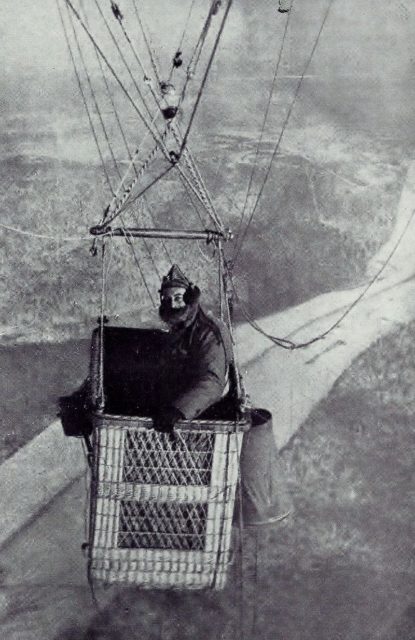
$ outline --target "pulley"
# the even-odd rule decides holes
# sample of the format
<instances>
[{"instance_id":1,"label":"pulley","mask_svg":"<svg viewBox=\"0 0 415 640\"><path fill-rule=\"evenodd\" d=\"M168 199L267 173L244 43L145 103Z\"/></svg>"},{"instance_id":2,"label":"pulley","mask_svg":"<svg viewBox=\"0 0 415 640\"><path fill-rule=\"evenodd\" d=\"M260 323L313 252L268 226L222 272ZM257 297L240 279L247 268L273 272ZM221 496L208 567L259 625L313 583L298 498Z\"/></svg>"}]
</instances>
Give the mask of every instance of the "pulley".
<instances>
[{"instance_id":1,"label":"pulley","mask_svg":"<svg viewBox=\"0 0 415 640\"><path fill-rule=\"evenodd\" d=\"M163 96L163 97L170 96L172 96L171 97L176 95L176 91L175 86L171 83L165 81L161 81L160 84L160 90Z\"/></svg>"},{"instance_id":2,"label":"pulley","mask_svg":"<svg viewBox=\"0 0 415 640\"><path fill-rule=\"evenodd\" d=\"M160 90L162 94L164 100L167 106L161 108L162 113L165 119L169 120L173 119L176 115L178 110L178 99L174 85L169 82L163 81L160 84Z\"/></svg>"},{"instance_id":3,"label":"pulley","mask_svg":"<svg viewBox=\"0 0 415 640\"><path fill-rule=\"evenodd\" d=\"M173 59L173 66L174 68L178 68L182 66L183 62L182 57L182 53L179 49L179 51L177 51Z\"/></svg>"},{"instance_id":4,"label":"pulley","mask_svg":"<svg viewBox=\"0 0 415 640\"><path fill-rule=\"evenodd\" d=\"M166 120L170 120L174 118L177 114L178 108L174 106L168 106L166 107L161 109L163 115Z\"/></svg>"}]
</instances>

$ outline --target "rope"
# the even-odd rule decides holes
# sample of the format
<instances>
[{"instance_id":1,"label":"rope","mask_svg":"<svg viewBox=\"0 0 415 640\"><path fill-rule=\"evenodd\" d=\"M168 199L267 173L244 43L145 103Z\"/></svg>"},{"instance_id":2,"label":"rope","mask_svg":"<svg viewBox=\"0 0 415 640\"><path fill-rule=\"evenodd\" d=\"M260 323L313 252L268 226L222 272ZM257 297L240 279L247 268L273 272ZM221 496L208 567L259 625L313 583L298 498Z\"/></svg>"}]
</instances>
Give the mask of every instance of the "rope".
<instances>
[{"instance_id":1,"label":"rope","mask_svg":"<svg viewBox=\"0 0 415 640\"><path fill-rule=\"evenodd\" d=\"M239 543L240 566L239 579L240 577L239 592L239 637L244 640L245 636L244 625L244 586L245 582L244 559L244 530L243 507L243 502L241 478L240 454L239 447L237 447L237 461L239 474L238 483L238 498L239 506L238 521Z\"/></svg>"},{"instance_id":2,"label":"rope","mask_svg":"<svg viewBox=\"0 0 415 640\"><path fill-rule=\"evenodd\" d=\"M216 11L217 1L215 0L211 0L209 11L206 19L203 25L202 30L197 41L195 46L188 66L187 73L187 80L195 73L201 57L202 52L212 21L213 15L214 17Z\"/></svg>"},{"instance_id":3,"label":"rope","mask_svg":"<svg viewBox=\"0 0 415 640\"><path fill-rule=\"evenodd\" d=\"M118 22L125 38L141 70L144 75L144 78L148 78L148 74L138 53L131 40L123 23L122 19L117 18L117 22ZM149 89L157 106L161 111L161 104L157 95L154 90L151 82L148 83ZM143 101L146 109L151 119L152 115L147 104L141 94L141 92L139 92L140 97Z\"/></svg>"},{"instance_id":4,"label":"rope","mask_svg":"<svg viewBox=\"0 0 415 640\"><path fill-rule=\"evenodd\" d=\"M318 32L309 57L300 78L295 91L294 96L289 108L276 144L272 154L271 159L263 180L243 234L239 244L239 247L234 257L234 265L238 257L257 208L259 202L270 174L273 162L277 154L292 112L301 88L304 78L308 71L318 45L319 41L333 4L335 0L331 0L326 10L322 23Z\"/></svg>"},{"instance_id":5,"label":"rope","mask_svg":"<svg viewBox=\"0 0 415 640\"><path fill-rule=\"evenodd\" d=\"M218 277L219 283L218 281L219 291L219 317L223 322L225 318L225 314L224 303L225 305L224 297L225 293L224 292L224 276L223 253L219 248L218 253ZM222 244L220 240L218 242L218 247L221 247Z\"/></svg>"},{"instance_id":6,"label":"rope","mask_svg":"<svg viewBox=\"0 0 415 640\"><path fill-rule=\"evenodd\" d=\"M187 128L184 135L180 152L181 154L186 146L187 142L194 120L202 95L205 87L220 40L233 2L233 0L228 0L228 2L217 34L215 40L203 78L193 108ZM213 7L213 3L210 12L212 15Z\"/></svg>"},{"instance_id":7,"label":"rope","mask_svg":"<svg viewBox=\"0 0 415 640\"><path fill-rule=\"evenodd\" d=\"M158 66L152 51L149 41L145 32L144 26L139 14L136 2L136 0L134 0L133 4L135 12L144 40L148 53L153 71L155 75L157 81L160 86L161 79L158 70Z\"/></svg>"},{"instance_id":8,"label":"rope","mask_svg":"<svg viewBox=\"0 0 415 640\"><path fill-rule=\"evenodd\" d=\"M91 131L98 153L105 176L109 188L112 194L114 193L113 189L107 170L102 154L98 139L93 122L86 97L83 88L70 41L68 32L65 23L62 10L59 1L57 0L57 4L58 10L64 33L65 40L67 45L74 70L77 82L82 98L86 111Z\"/></svg>"},{"instance_id":9,"label":"rope","mask_svg":"<svg viewBox=\"0 0 415 640\"><path fill-rule=\"evenodd\" d=\"M244 316L253 328L281 348L292 350L306 348L323 339L341 324L341 323L363 299L371 288L377 281L390 262L400 245L405 235L415 216L415 208L405 226L388 256L383 264L369 281L361 293L357 297L345 310L335 322L331 325L324 332L305 342L301 343L295 343L286 338L280 338L273 336L262 329L247 311L243 303L238 296L234 283L231 278L232 287L236 298L241 305L242 311Z\"/></svg>"},{"instance_id":10,"label":"rope","mask_svg":"<svg viewBox=\"0 0 415 640\"><path fill-rule=\"evenodd\" d=\"M195 189L198 190L198 196L205 208L209 216L218 230L225 231L221 220L215 209L212 199L204 182L195 160L189 148L187 146L183 152L183 156L185 163L194 182ZM171 129L176 142L180 146L183 138L179 126L176 130L174 123Z\"/></svg>"},{"instance_id":11,"label":"rope","mask_svg":"<svg viewBox=\"0 0 415 640\"><path fill-rule=\"evenodd\" d=\"M223 230L223 226L216 213L210 197L204 185L203 181L193 160L188 158L186 153L185 157L186 165L195 181L196 185L194 191L206 209L213 221L217 229ZM131 48L135 57L145 76L148 75L135 49L121 20L118 21L125 37ZM174 124L171 129L178 145L180 146L182 141L178 135ZM182 179L186 180L191 187L190 182L180 166L177 166ZM160 77L156 62L153 58L152 64L156 74L156 77L159 81ZM138 16L139 22L143 32L150 54L151 52L142 22ZM150 88L157 105L161 110L161 105L150 83ZM199 192L196 191L199 185ZM110 28L106 22L108 30ZM148 109L148 113L151 115Z\"/></svg>"},{"instance_id":12,"label":"rope","mask_svg":"<svg viewBox=\"0 0 415 640\"><path fill-rule=\"evenodd\" d=\"M142 200L143 204L143 209L146 208L148 212L154 228L158 227L157 226L157 225L150 207L149 207L147 199L144 195ZM163 249L170 264L171 266L173 263L173 261L169 253L166 245L163 239L162 238L161 242Z\"/></svg>"},{"instance_id":13,"label":"rope","mask_svg":"<svg viewBox=\"0 0 415 640\"><path fill-rule=\"evenodd\" d=\"M185 23L181 37L178 45L176 49L177 52L181 50L189 23L190 21L191 14L192 14L195 3L196 0L192 0L191 4L188 11ZM168 81L170 81L173 75L175 68L174 64L172 63L168 79Z\"/></svg>"},{"instance_id":14,"label":"rope","mask_svg":"<svg viewBox=\"0 0 415 640\"><path fill-rule=\"evenodd\" d=\"M143 243L155 271L159 280L161 280L161 274L154 259L148 243L146 239L147 238L142 238ZM134 212L134 216L137 223L137 226L140 226L137 212ZM143 203L142 205L142 211L143 209Z\"/></svg>"},{"instance_id":15,"label":"rope","mask_svg":"<svg viewBox=\"0 0 415 640\"><path fill-rule=\"evenodd\" d=\"M164 178L172 169L176 165L170 164L164 171L155 178L145 187L131 200L122 206L117 212L114 216L109 219L106 219L106 222L109 223L113 221L120 213L124 211L137 201L141 197L150 189L160 180Z\"/></svg>"},{"instance_id":16,"label":"rope","mask_svg":"<svg viewBox=\"0 0 415 640\"><path fill-rule=\"evenodd\" d=\"M63 0L70 8L80 23L89 38L113 76L123 92L145 126L154 139L157 144L159 144L156 133L152 130L145 117L138 106L134 101L112 66L83 21L79 14L73 6L71 0ZM163 150L166 155L167 159L169 159L167 151Z\"/></svg>"},{"instance_id":17,"label":"rope","mask_svg":"<svg viewBox=\"0 0 415 640\"><path fill-rule=\"evenodd\" d=\"M145 173L147 169L156 156L159 146L155 145L136 174L135 178L125 187L122 195L118 197L119 192L130 171L131 165L128 167L119 187L118 191L111 202L108 206L101 222L112 222L125 208L133 190L141 176ZM139 147L135 152L132 163L138 155L141 149ZM163 135L167 136L167 129ZM143 140L144 143L145 138Z\"/></svg>"},{"instance_id":18,"label":"rope","mask_svg":"<svg viewBox=\"0 0 415 640\"><path fill-rule=\"evenodd\" d=\"M132 239L125 226L123 222L122 223L122 231L127 243L131 250L133 255L134 261L138 269L144 284L146 290L153 306L156 307L157 305L153 297L150 289L148 285L143 271L135 251L134 245ZM120 220L122 221L122 216Z\"/></svg>"},{"instance_id":19,"label":"rope","mask_svg":"<svg viewBox=\"0 0 415 640\"><path fill-rule=\"evenodd\" d=\"M101 73L106 89L119 130L131 165L132 164L135 173L137 174L136 169L123 127L120 119L118 113L114 99L107 80L102 61L95 47L94 46L94 50L100 69ZM88 21L84 6L82 1L81 5L81 9L84 15L86 24L88 27Z\"/></svg>"},{"instance_id":20,"label":"rope","mask_svg":"<svg viewBox=\"0 0 415 640\"><path fill-rule=\"evenodd\" d=\"M92 236L56 236L36 233L32 232L22 229L0 223L0 227L8 231L32 237L60 242L61 241L77 241L90 240Z\"/></svg>"},{"instance_id":21,"label":"rope","mask_svg":"<svg viewBox=\"0 0 415 640\"><path fill-rule=\"evenodd\" d=\"M258 558L259 552L259 542L258 529L256 526L253 533L254 537L254 553L255 557L254 574L253 578L254 578L253 610L252 621L251 637L255 639L257 629L258 607L258 588L259 578L258 580L259 572Z\"/></svg>"},{"instance_id":22,"label":"rope","mask_svg":"<svg viewBox=\"0 0 415 640\"><path fill-rule=\"evenodd\" d=\"M218 241L218 251L222 266L224 277L223 281L224 293L224 302L225 322L227 325L231 340L231 353L236 375L236 384L237 396L243 406L246 400L246 395L243 382L238 363L238 359L236 353L236 345L234 337L231 314L229 304L229 297L228 284L233 284L230 275L224 254L222 243Z\"/></svg>"},{"instance_id":23,"label":"rope","mask_svg":"<svg viewBox=\"0 0 415 640\"><path fill-rule=\"evenodd\" d=\"M106 292L106 283L107 275L105 269L105 249L106 239L104 239L102 243L102 259L101 282L101 291L100 326L99 337L100 342L99 351L99 363L98 404L99 408L103 409L105 405L104 384L104 330L105 314Z\"/></svg>"},{"instance_id":24,"label":"rope","mask_svg":"<svg viewBox=\"0 0 415 640\"><path fill-rule=\"evenodd\" d=\"M182 183L184 187L189 201L192 207L196 213L202 227L206 227L205 221L204 221L197 205L192 196L192 189L194 194L197 192L196 188L191 183L189 179L187 183L184 177L180 176L182 179Z\"/></svg>"},{"instance_id":25,"label":"rope","mask_svg":"<svg viewBox=\"0 0 415 640\"><path fill-rule=\"evenodd\" d=\"M133 204L157 182L165 176L174 166L178 169L183 184L187 192L187 187L192 190L194 194L198 197L199 201L205 206L203 201L200 196L197 190L187 175L183 171L178 164L170 164L168 168L160 175L156 178L146 187L141 191L131 200L121 207L120 208L121 211L125 210ZM106 220L108 223L112 221L119 215L119 211ZM200 217L200 214L198 213L199 218L203 225L203 222Z\"/></svg>"},{"instance_id":26,"label":"rope","mask_svg":"<svg viewBox=\"0 0 415 640\"><path fill-rule=\"evenodd\" d=\"M140 99L142 102L145 109L151 120L153 118L146 100L142 93L140 88L123 53L113 32L101 8L98 3L98 0L94 0L96 6L99 12L109 34L114 44L125 67L131 79ZM117 20L121 26L128 43L129 41L132 48L132 44L120 20Z\"/></svg>"},{"instance_id":27,"label":"rope","mask_svg":"<svg viewBox=\"0 0 415 640\"><path fill-rule=\"evenodd\" d=\"M67 12L71 25L78 52L86 77L93 101L104 135L115 169L120 179L121 179L121 174L119 170L117 162L113 152L112 148L99 106L93 86L83 54L75 28L72 15L67 6Z\"/></svg>"},{"instance_id":28,"label":"rope","mask_svg":"<svg viewBox=\"0 0 415 640\"><path fill-rule=\"evenodd\" d=\"M280 66L289 24L291 12L289 12L285 24L282 38L277 59L274 70L273 78L264 115L259 138L256 147L254 162L250 175L242 212L236 234L235 234L238 239L242 228L247 206L251 193L251 189L254 177L256 173L257 163L260 147L262 143L266 125L277 79ZM238 246L236 242L233 260L237 254Z\"/></svg>"}]
</instances>

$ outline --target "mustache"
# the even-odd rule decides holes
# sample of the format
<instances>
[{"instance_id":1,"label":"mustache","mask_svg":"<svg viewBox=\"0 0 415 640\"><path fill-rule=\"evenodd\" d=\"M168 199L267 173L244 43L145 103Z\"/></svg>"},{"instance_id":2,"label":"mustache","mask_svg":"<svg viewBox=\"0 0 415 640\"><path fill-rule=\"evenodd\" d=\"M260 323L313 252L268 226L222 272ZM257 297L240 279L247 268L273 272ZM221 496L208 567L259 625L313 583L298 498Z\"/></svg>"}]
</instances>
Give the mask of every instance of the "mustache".
<instances>
[{"instance_id":1,"label":"mustache","mask_svg":"<svg viewBox=\"0 0 415 640\"><path fill-rule=\"evenodd\" d=\"M172 309L170 305L162 302L159 307L159 315L161 319L165 321L170 320L180 321L186 318L188 312L187 307L180 308L176 309Z\"/></svg>"}]
</instances>

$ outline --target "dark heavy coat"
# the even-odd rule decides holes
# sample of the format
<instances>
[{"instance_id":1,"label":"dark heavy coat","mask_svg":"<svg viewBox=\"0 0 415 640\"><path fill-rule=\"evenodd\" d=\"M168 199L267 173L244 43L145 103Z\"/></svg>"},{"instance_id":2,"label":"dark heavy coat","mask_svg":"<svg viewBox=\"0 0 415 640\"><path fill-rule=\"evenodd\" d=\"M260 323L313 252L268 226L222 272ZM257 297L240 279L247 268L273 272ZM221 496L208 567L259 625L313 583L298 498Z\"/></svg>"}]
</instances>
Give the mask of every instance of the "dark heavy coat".
<instances>
[{"instance_id":1,"label":"dark heavy coat","mask_svg":"<svg viewBox=\"0 0 415 640\"><path fill-rule=\"evenodd\" d=\"M183 414L185 418L190 420L198 416L214 403L221 399L227 383L229 365L232 360L231 338L225 325L219 320L208 314L197 304L183 327L172 329L170 344L165 357L164 370L162 399L164 403L176 408Z\"/></svg>"}]
</instances>

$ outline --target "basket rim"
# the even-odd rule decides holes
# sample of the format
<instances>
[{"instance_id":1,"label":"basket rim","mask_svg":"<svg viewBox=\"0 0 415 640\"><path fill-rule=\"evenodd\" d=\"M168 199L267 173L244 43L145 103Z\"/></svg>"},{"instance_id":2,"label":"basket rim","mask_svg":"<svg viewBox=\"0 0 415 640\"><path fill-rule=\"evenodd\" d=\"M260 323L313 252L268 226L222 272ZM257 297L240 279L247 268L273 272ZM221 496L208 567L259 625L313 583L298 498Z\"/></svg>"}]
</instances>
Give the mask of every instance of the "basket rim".
<instances>
[{"instance_id":1,"label":"basket rim","mask_svg":"<svg viewBox=\"0 0 415 640\"><path fill-rule=\"evenodd\" d=\"M200 420L196 419L190 420L179 420L174 427L175 430L184 431L211 431L225 433L238 433L250 431L251 426L251 419L247 416L246 418L235 420ZM111 414L96 410L91 412L93 419L98 420L116 422L124 424L139 423L137 426L148 429L153 429L153 419L147 416L129 416L118 414Z\"/></svg>"}]
</instances>

